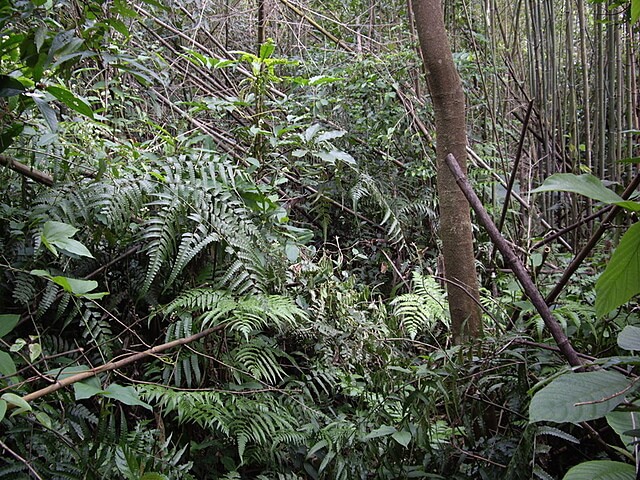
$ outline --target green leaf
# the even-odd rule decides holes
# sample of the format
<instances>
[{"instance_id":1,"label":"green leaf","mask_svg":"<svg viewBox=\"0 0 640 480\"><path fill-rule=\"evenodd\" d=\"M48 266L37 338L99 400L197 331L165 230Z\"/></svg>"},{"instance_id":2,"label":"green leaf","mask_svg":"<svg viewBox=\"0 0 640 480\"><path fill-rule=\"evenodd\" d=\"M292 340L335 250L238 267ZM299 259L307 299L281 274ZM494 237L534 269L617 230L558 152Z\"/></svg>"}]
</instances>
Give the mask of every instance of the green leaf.
<instances>
[{"instance_id":1,"label":"green leaf","mask_svg":"<svg viewBox=\"0 0 640 480\"><path fill-rule=\"evenodd\" d=\"M608 204L612 204L631 211L640 211L640 202L624 200L613 191L605 187L603 183L595 176L588 174L579 175L569 174L554 174L546 179L542 186L532 190L532 193L555 191L562 191L580 194L592 199Z\"/></svg>"},{"instance_id":2,"label":"green leaf","mask_svg":"<svg viewBox=\"0 0 640 480\"><path fill-rule=\"evenodd\" d=\"M318 133L321 128L321 124L313 124L305 130L304 136L304 140L307 142L311 141L312 138Z\"/></svg>"},{"instance_id":3,"label":"green leaf","mask_svg":"<svg viewBox=\"0 0 640 480\"><path fill-rule=\"evenodd\" d=\"M397 433L397 429L395 427L386 425L382 425L382 426L372 431L364 437L364 441L390 435Z\"/></svg>"},{"instance_id":4,"label":"green leaf","mask_svg":"<svg viewBox=\"0 0 640 480\"><path fill-rule=\"evenodd\" d=\"M600 179L590 174L585 174L579 175L564 173L560 173L549 176L541 186L533 190L532 193L557 191L561 191L581 194L589 198L609 204L614 204L625 201L614 192L603 185Z\"/></svg>"},{"instance_id":5,"label":"green leaf","mask_svg":"<svg viewBox=\"0 0 640 480\"><path fill-rule=\"evenodd\" d=\"M597 460L585 462L571 468L563 478L563 480L635 480L635 467L629 464L607 460Z\"/></svg>"},{"instance_id":6,"label":"green leaf","mask_svg":"<svg viewBox=\"0 0 640 480\"><path fill-rule=\"evenodd\" d=\"M147 472L139 478L141 479L139 480L166 480L169 478L168 477L162 474L155 472Z\"/></svg>"},{"instance_id":7,"label":"green leaf","mask_svg":"<svg viewBox=\"0 0 640 480\"><path fill-rule=\"evenodd\" d=\"M636 439L628 432L634 429L634 426L637 425L640 420L640 414L637 412L632 412L614 411L606 414L606 419L610 427L619 435L622 442L630 451L634 451L634 446L630 444Z\"/></svg>"},{"instance_id":8,"label":"green leaf","mask_svg":"<svg viewBox=\"0 0 640 480\"><path fill-rule=\"evenodd\" d=\"M57 380L62 380L68 377L81 373L86 372L91 370L89 366L83 365L79 365L77 366L67 367L61 368L57 368L46 372L46 376L47 375L56 379Z\"/></svg>"},{"instance_id":9,"label":"green leaf","mask_svg":"<svg viewBox=\"0 0 640 480\"><path fill-rule=\"evenodd\" d=\"M114 18L105 19L104 23L108 25L121 34L126 37L130 37L130 32L127 26L121 20Z\"/></svg>"},{"instance_id":10,"label":"green leaf","mask_svg":"<svg viewBox=\"0 0 640 480\"><path fill-rule=\"evenodd\" d=\"M267 41L260 46L259 55L260 59L265 60L271 57L271 56L275 50L275 44L274 44L272 39L268 39Z\"/></svg>"},{"instance_id":11,"label":"green leaf","mask_svg":"<svg viewBox=\"0 0 640 480\"><path fill-rule=\"evenodd\" d=\"M640 157L629 157L631 158L627 158L619 160L618 163L629 163L633 164L640 163Z\"/></svg>"},{"instance_id":12,"label":"green leaf","mask_svg":"<svg viewBox=\"0 0 640 480\"><path fill-rule=\"evenodd\" d=\"M34 102L47 123L49 127L52 132L57 132L58 126L58 122L56 114L52 107L44 100L34 95L30 97Z\"/></svg>"},{"instance_id":13,"label":"green leaf","mask_svg":"<svg viewBox=\"0 0 640 480\"><path fill-rule=\"evenodd\" d=\"M126 0L115 0L113 5L111 9L112 12L122 15L124 17L133 18L137 18L137 14L134 9L129 8Z\"/></svg>"},{"instance_id":14,"label":"green leaf","mask_svg":"<svg viewBox=\"0 0 640 480\"><path fill-rule=\"evenodd\" d=\"M46 413L41 411L37 411L36 413L35 411L35 417L38 422L46 428L50 429L53 428L51 418Z\"/></svg>"},{"instance_id":15,"label":"green leaf","mask_svg":"<svg viewBox=\"0 0 640 480\"><path fill-rule=\"evenodd\" d=\"M319 76L315 76L308 79L308 85L313 86L317 86L321 85L325 83L330 83L343 80L341 79L343 78L320 75Z\"/></svg>"},{"instance_id":16,"label":"green leaf","mask_svg":"<svg viewBox=\"0 0 640 480\"><path fill-rule=\"evenodd\" d=\"M14 78L7 75L0 75L0 98L5 97L9 97L18 95L22 93L26 90L25 86L18 80Z\"/></svg>"},{"instance_id":17,"label":"green leaf","mask_svg":"<svg viewBox=\"0 0 640 480\"><path fill-rule=\"evenodd\" d=\"M151 406L140 399L137 392L133 386L124 387L114 383L108 387L103 395L106 397L111 398L127 405L134 406L141 406L149 410L153 410Z\"/></svg>"},{"instance_id":18,"label":"green leaf","mask_svg":"<svg viewBox=\"0 0 640 480\"><path fill-rule=\"evenodd\" d=\"M345 152L337 150L330 151L322 151L314 153L314 155L320 158L324 161L333 165L336 160L340 160L348 164L355 165L356 163L355 159L352 156Z\"/></svg>"},{"instance_id":19,"label":"green leaf","mask_svg":"<svg viewBox=\"0 0 640 480\"><path fill-rule=\"evenodd\" d=\"M331 131L325 132L317 136L314 141L317 143L324 141L328 141L337 138L339 138L345 135L347 131L341 130L333 130L335 131Z\"/></svg>"},{"instance_id":20,"label":"green leaf","mask_svg":"<svg viewBox=\"0 0 640 480\"><path fill-rule=\"evenodd\" d=\"M635 389L636 385L633 379L630 379L619 373L611 371L600 370L591 372L577 373L568 373L557 378L535 394L531 401L529 411L530 423L549 421L559 423L569 422L576 423L600 418L607 414L624 401L626 395Z\"/></svg>"},{"instance_id":21,"label":"green leaf","mask_svg":"<svg viewBox=\"0 0 640 480\"><path fill-rule=\"evenodd\" d=\"M0 133L0 153L6 150L12 144L14 140L24 129L24 124L20 123L14 123Z\"/></svg>"},{"instance_id":22,"label":"green leaf","mask_svg":"<svg viewBox=\"0 0 640 480\"><path fill-rule=\"evenodd\" d=\"M600 317L625 303L640 292L640 223L636 223L630 227L621 239L605 270L596 283L596 316Z\"/></svg>"},{"instance_id":23,"label":"green leaf","mask_svg":"<svg viewBox=\"0 0 640 480\"><path fill-rule=\"evenodd\" d=\"M48 221L44 224L41 239L45 245L54 255L58 256L55 246L71 254L85 257L94 258L88 249L80 242L71 238L78 232L77 228L62 222L52 221Z\"/></svg>"},{"instance_id":24,"label":"green leaf","mask_svg":"<svg viewBox=\"0 0 640 480\"><path fill-rule=\"evenodd\" d=\"M21 397L15 394L11 393L4 393L0 398L8 403L18 407L18 411L13 413L15 414L33 410L32 409L28 402Z\"/></svg>"},{"instance_id":25,"label":"green leaf","mask_svg":"<svg viewBox=\"0 0 640 480\"><path fill-rule=\"evenodd\" d=\"M618 336L617 341L619 347L626 350L636 351L640 351L640 327L629 325L622 330Z\"/></svg>"},{"instance_id":26,"label":"green leaf","mask_svg":"<svg viewBox=\"0 0 640 480\"><path fill-rule=\"evenodd\" d=\"M94 115L90 106L67 89L59 86L50 86L45 89L58 100L71 109L92 119Z\"/></svg>"},{"instance_id":27,"label":"green leaf","mask_svg":"<svg viewBox=\"0 0 640 480\"><path fill-rule=\"evenodd\" d=\"M1 400L0 398L0 422L3 420L6 414L7 408L7 403L5 400Z\"/></svg>"},{"instance_id":28,"label":"green leaf","mask_svg":"<svg viewBox=\"0 0 640 480\"><path fill-rule=\"evenodd\" d=\"M0 350L0 374L7 377L16 374L16 367L14 362L11 356L6 352Z\"/></svg>"},{"instance_id":29,"label":"green leaf","mask_svg":"<svg viewBox=\"0 0 640 480\"><path fill-rule=\"evenodd\" d=\"M99 394L104 394L105 392L102 387L98 378L95 376L79 382L73 384L75 400L80 400L87 399Z\"/></svg>"},{"instance_id":30,"label":"green leaf","mask_svg":"<svg viewBox=\"0 0 640 480\"><path fill-rule=\"evenodd\" d=\"M409 444L412 438L412 436L410 432L405 430L401 431L398 431L392 434L392 438L399 444L406 448Z\"/></svg>"},{"instance_id":31,"label":"green leaf","mask_svg":"<svg viewBox=\"0 0 640 480\"><path fill-rule=\"evenodd\" d=\"M2 314L0 317L0 338L4 337L4 336L12 331L20 320L20 315L16 314Z\"/></svg>"},{"instance_id":32,"label":"green leaf","mask_svg":"<svg viewBox=\"0 0 640 480\"><path fill-rule=\"evenodd\" d=\"M630 20L632 24L637 22L640 17L640 0L631 0L631 9Z\"/></svg>"},{"instance_id":33,"label":"green leaf","mask_svg":"<svg viewBox=\"0 0 640 480\"><path fill-rule=\"evenodd\" d=\"M77 279L61 276L52 276L47 270L32 270L30 274L46 278L61 286L66 292L79 296L87 296L88 293L98 287L98 282L91 280L85 280ZM92 298L100 298L109 293L105 292L100 292L102 293L90 294Z\"/></svg>"},{"instance_id":34,"label":"green leaf","mask_svg":"<svg viewBox=\"0 0 640 480\"><path fill-rule=\"evenodd\" d=\"M29 358L32 363L42 354L42 347L40 343L30 343L28 347L29 351Z\"/></svg>"}]
</instances>

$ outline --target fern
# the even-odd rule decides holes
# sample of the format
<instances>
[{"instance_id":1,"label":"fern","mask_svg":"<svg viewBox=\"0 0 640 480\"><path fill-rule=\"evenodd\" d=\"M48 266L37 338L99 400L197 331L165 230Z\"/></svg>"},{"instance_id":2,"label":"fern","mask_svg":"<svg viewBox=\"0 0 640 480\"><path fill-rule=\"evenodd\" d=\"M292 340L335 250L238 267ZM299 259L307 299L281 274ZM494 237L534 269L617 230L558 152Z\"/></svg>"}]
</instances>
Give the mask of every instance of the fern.
<instances>
[{"instance_id":1,"label":"fern","mask_svg":"<svg viewBox=\"0 0 640 480\"><path fill-rule=\"evenodd\" d=\"M432 329L439 321L448 327L449 323L445 308L445 295L442 289L431 276L425 276L417 271L413 271L412 292L398 296L391 303L393 315L399 318L401 327L408 333L410 338L414 339L421 332L426 329Z\"/></svg>"},{"instance_id":2,"label":"fern","mask_svg":"<svg viewBox=\"0 0 640 480\"><path fill-rule=\"evenodd\" d=\"M163 268L169 264L170 272L163 282L165 290L176 281L183 270L209 246L216 245L226 255L220 259L221 271L216 283L238 294L266 291L268 285L273 279L274 266L270 265L273 252L259 226L257 214L245 202L239 189L241 184L254 188L241 171L217 157L194 161L189 160L180 162L169 159L163 174L164 182L160 182L152 195L155 199L146 205L153 213L144 226L143 240L147 243L146 251L150 259L146 276L141 288L141 294L146 293Z\"/></svg>"},{"instance_id":3,"label":"fern","mask_svg":"<svg viewBox=\"0 0 640 480\"><path fill-rule=\"evenodd\" d=\"M186 392L174 391L163 387L147 385L140 388L141 397L150 403L157 403L166 414L175 413L179 421L185 423L194 423L212 431L235 443L240 459L246 461L245 453L251 451L251 455L272 454L284 445L294 446L302 444L309 437L297 427L301 418L296 417L272 395L264 394L256 394L249 396L224 394L216 392Z\"/></svg>"},{"instance_id":4,"label":"fern","mask_svg":"<svg viewBox=\"0 0 640 480\"><path fill-rule=\"evenodd\" d=\"M110 182L106 182L98 183L93 186L93 193L95 200L95 206L98 211L97 216L108 228L119 229L130 224L132 213L135 215L142 210L147 200L148 196L153 190L153 183L148 179L132 175L128 175L122 178L117 178Z\"/></svg>"},{"instance_id":5,"label":"fern","mask_svg":"<svg viewBox=\"0 0 640 480\"><path fill-rule=\"evenodd\" d=\"M400 221L396 212L388 200L389 197L382 192L374 179L371 175L365 173L361 173L356 184L351 190L351 196L354 207L356 209L359 201L366 197L371 197L373 201L383 209L383 217L379 225L387 225L387 235L391 243L397 243L405 241Z\"/></svg>"},{"instance_id":6,"label":"fern","mask_svg":"<svg viewBox=\"0 0 640 480\"><path fill-rule=\"evenodd\" d=\"M306 314L288 297L276 295L259 295L243 296L236 298L226 292L208 288L191 289L181 295L166 307L166 313L193 312L201 312L200 318L203 329L223 321L229 323L230 330L238 330L247 340L253 332L260 331L265 328L272 328L280 331L297 326L306 320Z\"/></svg>"},{"instance_id":7,"label":"fern","mask_svg":"<svg viewBox=\"0 0 640 480\"><path fill-rule=\"evenodd\" d=\"M269 346L263 339L259 338L248 343L240 345L231 353L234 363L240 366L244 371L249 373L254 379L274 385L284 377L284 371L279 364L277 358L279 350Z\"/></svg>"},{"instance_id":8,"label":"fern","mask_svg":"<svg viewBox=\"0 0 640 480\"><path fill-rule=\"evenodd\" d=\"M36 291L35 284L36 284L34 276L31 275L24 272L16 272L12 295L14 300L23 306L27 306L32 302L35 297Z\"/></svg>"}]
</instances>

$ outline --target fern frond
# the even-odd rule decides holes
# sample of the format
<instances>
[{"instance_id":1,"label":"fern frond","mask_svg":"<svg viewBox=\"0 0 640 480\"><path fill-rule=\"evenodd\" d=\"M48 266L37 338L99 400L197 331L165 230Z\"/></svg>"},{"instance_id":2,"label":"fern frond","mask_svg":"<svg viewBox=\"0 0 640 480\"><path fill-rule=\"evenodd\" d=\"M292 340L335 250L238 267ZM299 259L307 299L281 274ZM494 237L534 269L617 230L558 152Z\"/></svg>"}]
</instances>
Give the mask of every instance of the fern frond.
<instances>
[{"instance_id":1,"label":"fern frond","mask_svg":"<svg viewBox=\"0 0 640 480\"><path fill-rule=\"evenodd\" d=\"M276 351L262 340L257 339L249 343L241 345L232 352L232 356L235 362L245 371L251 374L254 379L274 385L284 377L284 371L280 366L276 357Z\"/></svg>"},{"instance_id":2,"label":"fern frond","mask_svg":"<svg viewBox=\"0 0 640 480\"><path fill-rule=\"evenodd\" d=\"M374 178L370 175L365 173L361 173L356 184L350 191L354 210L357 209L358 204L364 197L369 197L379 206L383 209L383 217L379 225L387 225L387 235L391 243L395 244L404 240L404 236L400 222L397 214L390 204L386 196L379 188Z\"/></svg>"},{"instance_id":3,"label":"fern frond","mask_svg":"<svg viewBox=\"0 0 640 480\"><path fill-rule=\"evenodd\" d=\"M576 444L580 444L580 440L574 436L557 428L550 426L540 426L536 432L536 436L542 436L547 435L557 437L572 443Z\"/></svg>"},{"instance_id":4,"label":"fern frond","mask_svg":"<svg viewBox=\"0 0 640 480\"><path fill-rule=\"evenodd\" d=\"M108 228L119 230L131 222L132 212L140 212L147 200L147 196L153 189L153 184L145 178L141 179L137 176L129 175L129 176L114 179L110 182L105 182L95 185L95 206L98 210L98 216Z\"/></svg>"},{"instance_id":5,"label":"fern frond","mask_svg":"<svg viewBox=\"0 0 640 480\"><path fill-rule=\"evenodd\" d=\"M34 300L36 293L36 284L34 276L24 272L17 272L15 276L12 295L14 300L23 306L27 306Z\"/></svg>"},{"instance_id":6,"label":"fern frond","mask_svg":"<svg viewBox=\"0 0 640 480\"><path fill-rule=\"evenodd\" d=\"M445 294L433 277L423 275L417 271L413 271L412 293L403 294L391 301L392 310L393 314L399 318L401 325L409 335L412 340L424 329L432 329L438 321L448 327L449 323L445 308Z\"/></svg>"}]
</instances>

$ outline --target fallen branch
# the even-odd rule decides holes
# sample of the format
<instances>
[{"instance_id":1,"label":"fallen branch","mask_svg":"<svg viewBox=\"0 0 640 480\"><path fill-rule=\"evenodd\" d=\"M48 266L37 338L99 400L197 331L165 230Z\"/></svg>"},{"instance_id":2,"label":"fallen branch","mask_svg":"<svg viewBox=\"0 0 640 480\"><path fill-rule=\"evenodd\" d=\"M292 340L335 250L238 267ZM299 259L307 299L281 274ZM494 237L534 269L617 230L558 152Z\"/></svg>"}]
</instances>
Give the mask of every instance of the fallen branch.
<instances>
[{"instance_id":1,"label":"fallen branch","mask_svg":"<svg viewBox=\"0 0 640 480\"><path fill-rule=\"evenodd\" d=\"M125 357L115 361L111 361L107 363L83 372L78 373L57 381L53 384L24 396L23 399L29 402L54 392L62 388L92 377L104 372L114 370L162 352L171 348L188 344L211 334L224 328L228 324L224 323L207 329L203 331L190 336L165 343L137 353L132 353Z\"/></svg>"},{"instance_id":2,"label":"fallen branch","mask_svg":"<svg viewBox=\"0 0 640 480\"><path fill-rule=\"evenodd\" d=\"M4 155L0 155L0 164L5 166L39 183L50 187L53 186L54 181L52 177L45 173L28 166L10 157Z\"/></svg>"},{"instance_id":3,"label":"fallen branch","mask_svg":"<svg viewBox=\"0 0 640 480\"><path fill-rule=\"evenodd\" d=\"M444 160L455 178L457 183L475 212L479 221L486 229L491 239L513 271L533 305L541 316L547 328L553 337L560 351L571 366L582 366L583 362L571 344L558 321L554 318L549 307L528 274L526 269L515 253L511 244L501 235L496 226L484 208L452 154L448 154Z\"/></svg>"}]
</instances>

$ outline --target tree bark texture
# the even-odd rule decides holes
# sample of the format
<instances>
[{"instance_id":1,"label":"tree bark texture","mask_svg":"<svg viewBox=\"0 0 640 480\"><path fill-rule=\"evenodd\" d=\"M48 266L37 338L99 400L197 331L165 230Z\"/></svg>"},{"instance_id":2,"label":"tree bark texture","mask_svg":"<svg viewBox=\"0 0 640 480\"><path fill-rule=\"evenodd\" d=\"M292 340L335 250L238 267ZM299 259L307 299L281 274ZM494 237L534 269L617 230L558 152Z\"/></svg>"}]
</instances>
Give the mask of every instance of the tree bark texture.
<instances>
[{"instance_id":1,"label":"tree bark texture","mask_svg":"<svg viewBox=\"0 0 640 480\"><path fill-rule=\"evenodd\" d=\"M450 153L456 158L462 170L466 175L466 130L465 99L460 79L454 64L450 45L445 28L441 0L412 0L415 21L426 71L426 78L431 93L435 115L437 164L437 184L440 214L440 238L442 243L453 336L456 343L482 335L482 325L478 304L479 292L475 265L470 208L445 162L445 157Z\"/></svg>"}]
</instances>

